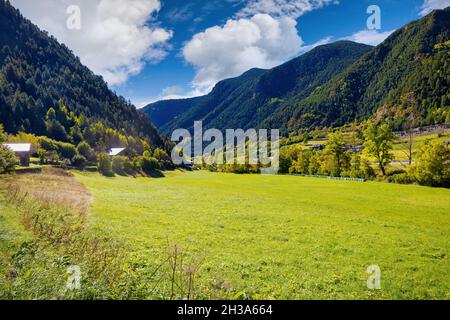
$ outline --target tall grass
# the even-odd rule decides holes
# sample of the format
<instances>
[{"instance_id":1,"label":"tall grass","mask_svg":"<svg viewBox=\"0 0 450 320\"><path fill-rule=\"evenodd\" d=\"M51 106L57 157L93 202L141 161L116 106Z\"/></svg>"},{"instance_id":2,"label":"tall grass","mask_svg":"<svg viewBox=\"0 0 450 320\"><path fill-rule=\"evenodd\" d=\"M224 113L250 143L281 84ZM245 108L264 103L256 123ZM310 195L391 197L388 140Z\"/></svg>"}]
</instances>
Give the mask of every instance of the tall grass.
<instances>
[{"instance_id":1,"label":"tall grass","mask_svg":"<svg viewBox=\"0 0 450 320\"><path fill-rule=\"evenodd\" d=\"M168 244L157 257L151 257L133 254L133 248L128 247L105 235L100 235L89 227L88 216L92 196L86 188L65 171L52 170L39 174L2 178L0 192L4 193L7 204L15 209L24 227L32 232L34 236L32 241L23 242L9 259L7 265L0 272L3 278L0 282L0 298L5 299L196 299L195 278L200 267L187 263L185 253L175 245ZM70 278L70 269L75 265L81 272L80 288L68 289L67 284Z\"/></svg>"}]
</instances>

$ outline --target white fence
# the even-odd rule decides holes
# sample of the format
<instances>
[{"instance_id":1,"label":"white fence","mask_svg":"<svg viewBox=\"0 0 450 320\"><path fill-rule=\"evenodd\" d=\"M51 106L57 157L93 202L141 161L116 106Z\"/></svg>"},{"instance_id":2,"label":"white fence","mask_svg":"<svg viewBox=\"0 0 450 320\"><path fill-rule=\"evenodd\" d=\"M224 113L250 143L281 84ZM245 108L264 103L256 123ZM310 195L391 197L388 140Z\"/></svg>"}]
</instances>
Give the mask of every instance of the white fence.
<instances>
[{"instance_id":1,"label":"white fence","mask_svg":"<svg viewBox=\"0 0 450 320\"><path fill-rule=\"evenodd\" d=\"M308 177L315 178L319 178L333 180L351 181L358 182L366 182L366 179L358 178L339 177L326 176L320 175L315 175L297 174L292 174L290 175L297 176Z\"/></svg>"}]
</instances>

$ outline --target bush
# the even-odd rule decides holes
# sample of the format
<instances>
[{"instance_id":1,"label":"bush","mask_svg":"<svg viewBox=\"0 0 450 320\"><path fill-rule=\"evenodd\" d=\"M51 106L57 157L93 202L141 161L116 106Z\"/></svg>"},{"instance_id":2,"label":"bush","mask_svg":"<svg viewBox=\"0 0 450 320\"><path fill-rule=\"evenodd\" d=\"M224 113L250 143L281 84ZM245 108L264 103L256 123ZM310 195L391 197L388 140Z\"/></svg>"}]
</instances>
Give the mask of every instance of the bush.
<instances>
[{"instance_id":1,"label":"bush","mask_svg":"<svg viewBox=\"0 0 450 320\"><path fill-rule=\"evenodd\" d=\"M387 176L389 177L390 176L398 175L406 173L406 171L404 169L400 168L395 168L393 169L392 169L387 172Z\"/></svg>"},{"instance_id":2,"label":"bush","mask_svg":"<svg viewBox=\"0 0 450 320\"><path fill-rule=\"evenodd\" d=\"M110 156L107 154L103 153L98 156L98 170L102 175L107 176L114 176L114 174L112 170L112 164Z\"/></svg>"},{"instance_id":3,"label":"bush","mask_svg":"<svg viewBox=\"0 0 450 320\"><path fill-rule=\"evenodd\" d=\"M157 147L153 153L153 157L159 161L161 169L169 169L173 168L173 164L170 157L169 156L165 150L158 148Z\"/></svg>"},{"instance_id":4,"label":"bush","mask_svg":"<svg viewBox=\"0 0 450 320\"><path fill-rule=\"evenodd\" d=\"M133 161L126 157L125 157L123 165L124 172L131 175L135 173L136 171L136 167Z\"/></svg>"},{"instance_id":5,"label":"bush","mask_svg":"<svg viewBox=\"0 0 450 320\"><path fill-rule=\"evenodd\" d=\"M58 152L62 158L66 159L70 159L69 160L76 156L77 154L76 148L71 144L67 143L58 143Z\"/></svg>"},{"instance_id":6,"label":"bush","mask_svg":"<svg viewBox=\"0 0 450 320\"><path fill-rule=\"evenodd\" d=\"M426 141L419 146L416 163L409 168L409 173L419 184L428 186L439 187L450 187L450 148L437 141L429 142L431 141Z\"/></svg>"},{"instance_id":7,"label":"bush","mask_svg":"<svg viewBox=\"0 0 450 320\"><path fill-rule=\"evenodd\" d=\"M46 137L39 137L38 141L39 141L40 148L48 152L53 152L53 151L57 152L60 158L68 159L71 160L77 154L77 150L76 149L72 144L56 141Z\"/></svg>"},{"instance_id":8,"label":"bush","mask_svg":"<svg viewBox=\"0 0 450 320\"><path fill-rule=\"evenodd\" d=\"M40 164L59 164L60 160L58 153L55 151L51 151L39 150L38 153Z\"/></svg>"},{"instance_id":9,"label":"bush","mask_svg":"<svg viewBox=\"0 0 450 320\"><path fill-rule=\"evenodd\" d=\"M15 166L19 163L14 153L9 149L1 145L0 146L0 173L7 173L11 172L15 170Z\"/></svg>"},{"instance_id":10,"label":"bush","mask_svg":"<svg viewBox=\"0 0 450 320\"><path fill-rule=\"evenodd\" d=\"M375 171L368 160L363 160L361 161L360 170L360 174L359 178L372 179L377 176L376 175Z\"/></svg>"},{"instance_id":11,"label":"bush","mask_svg":"<svg viewBox=\"0 0 450 320\"><path fill-rule=\"evenodd\" d=\"M147 173L150 173L160 169L160 165L158 160L156 159L157 158L144 156L140 158L140 165L143 171Z\"/></svg>"},{"instance_id":12,"label":"bush","mask_svg":"<svg viewBox=\"0 0 450 320\"><path fill-rule=\"evenodd\" d=\"M113 158L112 163L112 168L113 172L120 175L124 175L126 174L125 169L125 162L129 159L126 157L121 156L117 156Z\"/></svg>"},{"instance_id":13,"label":"bush","mask_svg":"<svg viewBox=\"0 0 450 320\"><path fill-rule=\"evenodd\" d=\"M81 170L84 170L87 164L87 160L83 155L77 154L77 155L73 157L72 161L72 165Z\"/></svg>"},{"instance_id":14,"label":"bush","mask_svg":"<svg viewBox=\"0 0 450 320\"><path fill-rule=\"evenodd\" d=\"M411 184L415 182L415 180L410 176L406 173L401 173L397 174L394 174L389 176L388 178L388 182L392 183L403 184Z\"/></svg>"},{"instance_id":15,"label":"bush","mask_svg":"<svg viewBox=\"0 0 450 320\"><path fill-rule=\"evenodd\" d=\"M50 139L46 137L39 137L39 144L42 149L46 151L57 151L58 149L58 145L57 141Z\"/></svg>"},{"instance_id":16,"label":"bush","mask_svg":"<svg viewBox=\"0 0 450 320\"><path fill-rule=\"evenodd\" d=\"M94 151L88 143L83 141L76 148L79 155L83 156L88 162L95 162L96 160L96 156Z\"/></svg>"}]
</instances>

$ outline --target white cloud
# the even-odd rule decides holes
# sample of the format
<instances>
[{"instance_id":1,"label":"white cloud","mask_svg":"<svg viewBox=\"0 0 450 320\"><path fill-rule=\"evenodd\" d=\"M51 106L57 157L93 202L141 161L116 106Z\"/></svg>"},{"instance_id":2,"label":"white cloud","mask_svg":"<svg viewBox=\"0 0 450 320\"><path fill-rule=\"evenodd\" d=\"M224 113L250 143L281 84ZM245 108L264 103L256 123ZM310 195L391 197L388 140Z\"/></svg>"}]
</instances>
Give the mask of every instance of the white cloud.
<instances>
[{"instance_id":1,"label":"white cloud","mask_svg":"<svg viewBox=\"0 0 450 320\"><path fill-rule=\"evenodd\" d=\"M337 4L340 2L337 0L249 0L247 4L243 9L239 11L237 15L240 17L245 17L252 16L259 13L264 13L269 14L272 16L279 16L290 17L296 19L301 16L308 12L315 10L327 5L332 4Z\"/></svg>"},{"instance_id":2,"label":"white cloud","mask_svg":"<svg viewBox=\"0 0 450 320\"><path fill-rule=\"evenodd\" d=\"M176 85L172 86L170 86L163 89L162 93L164 96L177 95L181 94L183 90L182 89L182 88Z\"/></svg>"},{"instance_id":3,"label":"white cloud","mask_svg":"<svg viewBox=\"0 0 450 320\"><path fill-rule=\"evenodd\" d=\"M312 44L304 46L302 46L300 51L301 53L305 53L319 46L325 45L330 43L333 41L333 37L329 36L328 36Z\"/></svg>"},{"instance_id":4,"label":"white cloud","mask_svg":"<svg viewBox=\"0 0 450 320\"><path fill-rule=\"evenodd\" d=\"M160 100L164 100L181 99L190 98L196 96L194 92L185 92L181 87L174 85L175 86L170 86L163 89L161 95L154 101Z\"/></svg>"},{"instance_id":5,"label":"white cloud","mask_svg":"<svg viewBox=\"0 0 450 320\"><path fill-rule=\"evenodd\" d=\"M193 82L195 94L203 94L208 92L217 82L226 78L237 76L254 67L265 68L270 68L282 63L298 53L303 42L296 29L297 22L289 17L281 17L276 19L266 14L258 14L248 19L228 20L224 27L216 26L195 35L183 48L183 55L186 61L193 65L198 70Z\"/></svg>"},{"instance_id":6,"label":"white cloud","mask_svg":"<svg viewBox=\"0 0 450 320\"><path fill-rule=\"evenodd\" d=\"M352 35L348 37L344 38L344 40L348 40L356 42L375 46L379 44L392 34L395 30L394 30L383 32L376 30L363 30L358 32L357 32Z\"/></svg>"},{"instance_id":7,"label":"white cloud","mask_svg":"<svg viewBox=\"0 0 450 320\"><path fill-rule=\"evenodd\" d=\"M172 37L172 32L157 26L151 17L160 10L161 5L159 0L132 0L128 1L116 0L42 0L38 1L20 0L11 0L12 4L22 12L22 14L40 27L56 37L59 41L65 44L79 56L82 62L96 73L102 75L110 85L117 85L126 82L130 76L140 73L146 62L158 62L166 56L168 47L167 41ZM66 22L69 16L66 12L69 5L78 5L81 10L81 30L69 30L66 26Z\"/></svg>"},{"instance_id":8,"label":"white cloud","mask_svg":"<svg viewBox=\"0 0 450 320\"><path fill-rule=\"evenodd\" d=\"M449 6L450 6L450 0L425 0L421 8L420 15L423 16L427 15L427 14L436 9L443 9Z\"/></svg>"},{"instance_id":9,"label":"white cloud","mask_svg":"<svg viewBox=\"0 0 450 320\"><path fill-rule=\"evenodd\" d=\"M132 99L132 102L138 109L147 106L148 104L163 100L184 99L191 98L199 95L197 92L193 91L188 92L183 90L180 86L174 85L175 86L170 86L163 89L161 94L157 96L148 98Z\"/></svg>"}]
</instances>

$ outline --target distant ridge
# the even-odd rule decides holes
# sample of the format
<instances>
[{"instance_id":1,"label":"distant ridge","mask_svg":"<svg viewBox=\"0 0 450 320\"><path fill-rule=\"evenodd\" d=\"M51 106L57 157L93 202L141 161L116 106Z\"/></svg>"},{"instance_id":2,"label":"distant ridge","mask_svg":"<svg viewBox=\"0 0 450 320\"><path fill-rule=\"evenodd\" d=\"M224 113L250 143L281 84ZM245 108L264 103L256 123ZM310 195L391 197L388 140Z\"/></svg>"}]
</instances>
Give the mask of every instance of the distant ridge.
<instances>
[{"instance_id":1,"label":"distant ridge","mask_svg":"<svg viewBox=\"0 0 450 320\"><path fill-rule=\"evenodd\" d=\"M222 129L231 128L281 128L283 133L302 131L318 126L339 126L353 121L371 118L388 120L394 128L400 129L406 125L411 112L418 113L419 125L450 122L449 108L450 102L449 86L450 8L434 11L421 19L413 22L398 30L376 48L347 41L342 41L318 47L305 54L271 70L252 70L239 77L219 82L210 94L192 99L161 101L149 105L142 110L156 121L161 132L168 135L176 128L191 128L195 120L203 120L204 126Z\"/></svg>"}]
</instances>

